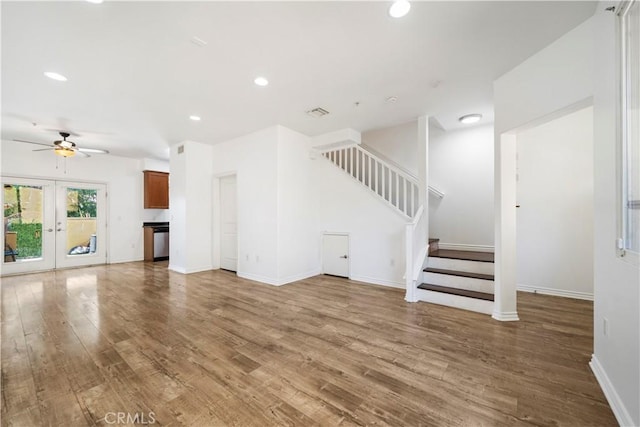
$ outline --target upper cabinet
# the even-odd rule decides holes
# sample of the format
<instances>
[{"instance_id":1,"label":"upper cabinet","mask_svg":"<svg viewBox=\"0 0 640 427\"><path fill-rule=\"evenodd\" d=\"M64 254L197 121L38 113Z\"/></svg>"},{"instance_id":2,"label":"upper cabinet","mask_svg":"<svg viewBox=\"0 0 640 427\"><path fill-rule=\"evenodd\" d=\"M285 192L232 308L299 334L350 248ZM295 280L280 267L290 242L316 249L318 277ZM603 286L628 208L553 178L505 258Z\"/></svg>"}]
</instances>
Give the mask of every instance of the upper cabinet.
<instances>
[{"instance_id":1,"label":"upper cabinet","mask_svg":"<svg viewBox=\"0 0 640 427\"><path fill-rule=\"evenodd\" d=\"M144 172L144 209L169 209L169 173L146 170Z\"/></svg>"}]
</instances>

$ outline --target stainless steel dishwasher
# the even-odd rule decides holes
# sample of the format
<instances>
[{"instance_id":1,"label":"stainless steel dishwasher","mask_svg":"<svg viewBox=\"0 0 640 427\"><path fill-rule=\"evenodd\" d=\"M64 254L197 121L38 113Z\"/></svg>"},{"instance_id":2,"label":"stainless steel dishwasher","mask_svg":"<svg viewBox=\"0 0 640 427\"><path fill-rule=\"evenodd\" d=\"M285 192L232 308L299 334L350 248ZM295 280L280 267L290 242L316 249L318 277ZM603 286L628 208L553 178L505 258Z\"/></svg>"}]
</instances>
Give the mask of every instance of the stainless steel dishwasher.
<instances>
[{"instance_id":1,"label":"stainless steel dishwasher","mask_svg":"<svg viewBox=\"0 0 640 427\"><path fill-rule=\"evenodd\" d=\"M153 257L154 261L166 260L169 259L169 227L154 227L154 232L153 247L154 245Z\"/></svg>"}]
</instances>

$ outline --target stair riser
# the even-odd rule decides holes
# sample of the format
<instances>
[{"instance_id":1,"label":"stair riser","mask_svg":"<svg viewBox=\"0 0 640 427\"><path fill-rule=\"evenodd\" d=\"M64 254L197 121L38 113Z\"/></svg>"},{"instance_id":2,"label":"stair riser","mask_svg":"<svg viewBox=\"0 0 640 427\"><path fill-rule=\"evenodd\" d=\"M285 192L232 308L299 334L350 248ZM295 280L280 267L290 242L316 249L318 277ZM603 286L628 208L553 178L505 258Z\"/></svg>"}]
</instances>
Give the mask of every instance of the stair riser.
<instances>
[{"instance_id":1,"label":"stair riser","mask_svg":"<svg viewBox=\"0 0 640 427\"><path fill-rule=\"evenodd\" d=\"M481 279L464 277L438 273L424 272L423 279L424 282L453 288L469 290L492 294L494 293L494 283L493 281Z\"/></svg>"},{"instance_id":2,"label":"stair riser","mask_svg":"<svg viewBox=\"0 0 640 427\"><path fill-rule=\"evenodd\" d=\"M494 274L494 264L490 262L484 262L453 259L445 258L429 257L428 262L428 267L433 268L452 270L485 274Z\"/></svg>"},{"instance_id":3,"label":"stair riser","mask_svg":"<svg viewBox=\"0 0 640 427\"><path fill-rule=\"evenodd\" d=\"M465 297L438 292L418 289L416 295L419 301L427 302L452 307L491 315L493 311L493 302L479 299Z\"/></svg>"}]
</instances>

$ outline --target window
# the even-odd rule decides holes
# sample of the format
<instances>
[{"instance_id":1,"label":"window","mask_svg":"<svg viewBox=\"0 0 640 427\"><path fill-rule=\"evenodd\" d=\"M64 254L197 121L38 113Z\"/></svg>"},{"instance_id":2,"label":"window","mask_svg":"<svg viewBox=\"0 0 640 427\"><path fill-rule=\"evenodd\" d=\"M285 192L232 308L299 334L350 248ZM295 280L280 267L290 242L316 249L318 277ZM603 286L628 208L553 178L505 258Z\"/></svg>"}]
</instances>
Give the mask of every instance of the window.
<instances>
[{"instance_id":1,"label":"window","mask_svg":"<svg viewBox=\"0 0 640 427\"><path fill-rule=\"evenodd\" d=\"M622 256L633 255L635 260L640 252L640 0L633 0L625 3L620 11L621 27L621 46L622 50L621 63L621 99L622 103L621 114L622 162L622 241L620 247Z\"/></svg>"}]
</instances>

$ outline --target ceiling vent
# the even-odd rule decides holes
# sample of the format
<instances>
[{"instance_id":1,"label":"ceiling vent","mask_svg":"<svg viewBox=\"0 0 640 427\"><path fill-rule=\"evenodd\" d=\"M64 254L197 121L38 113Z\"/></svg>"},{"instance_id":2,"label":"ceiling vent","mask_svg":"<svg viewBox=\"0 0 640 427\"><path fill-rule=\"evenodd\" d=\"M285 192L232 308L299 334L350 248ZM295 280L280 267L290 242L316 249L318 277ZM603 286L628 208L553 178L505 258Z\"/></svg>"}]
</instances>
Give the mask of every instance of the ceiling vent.
<instances>
[{"instance_id":1,"label":"ceiling vent","mask_svg":"<svg viewBox=\"0 0 640 427\"><path fill-rule=\"evenodd\" d=\"M329 114L329 112L322 108L318 107L313 109L306 112L309 116L316 118L319 118Z\"/></svg>"}]
</instances>

